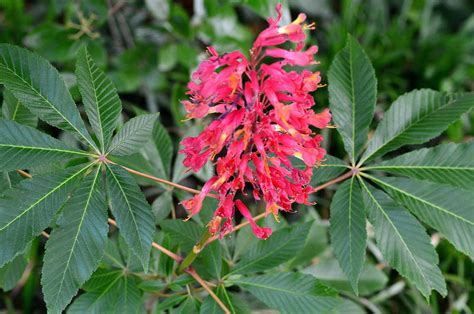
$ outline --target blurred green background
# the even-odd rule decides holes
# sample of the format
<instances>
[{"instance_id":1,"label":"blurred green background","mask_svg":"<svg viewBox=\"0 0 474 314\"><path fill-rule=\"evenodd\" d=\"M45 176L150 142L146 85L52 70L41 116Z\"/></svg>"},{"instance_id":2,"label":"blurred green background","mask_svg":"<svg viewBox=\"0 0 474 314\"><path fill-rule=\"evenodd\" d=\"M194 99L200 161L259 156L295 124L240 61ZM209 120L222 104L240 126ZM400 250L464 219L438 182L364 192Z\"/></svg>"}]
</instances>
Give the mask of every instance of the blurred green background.
<instances>
[{"instance_id":1,"label":"blurred green background","mask_svg":"<svg viewBox=\"0 0 474 314\"><path fill-rule=\"evenodd\" d=\"M186 85L192 72L200 61L206 57L205 48L211 44L221 53L237 49L248 51L257 33L266 27L265 16L274 16L275 1L244 0L240 1L196 0L148 0L144 1L100 0L69 1L65 0L26 1L21 0L0 0L0 42L7 42L30 48L52 62L66 79L75 97L79 98L74 73L76 54L79 48L85 44L98 64L105 69L120 93L126 113L132 115L143 110L160 113L161 122L172 136L176 149L178 141L189 128L189 122L183 122L184 110L180 103L185 97ZM378 103L375 120L380 120L389 104L405 92L419 88L430 88L443 91L474 91L474 0L416 0L394 1L371 0L363 1L288 0L283 3L283 18L286 23L302 11L318 26L307 42L319 45L317 70L321 71L324 84L332 58L344 45L348 32L358 39L372 61L378 80ZM465 313L471 313L474 306L474 264L443 239L437 246L443 272L449 284L450 294L445 300L434 295L428 304L416 290L406 285L394 271L367 273L372 286L358 301L370 312L378 309L388 313ZM39 285L39 273L32 272L21 291L0 292L1 307L13 309L13 303L21 302L21 308L26 312L42 309ZM463 142L471 139L474 134L474 114L470 113L450 126L446 133L429 145L445 141ZM328 218L328 207L332 193L330 189L318 196L318 210L323 221L317 234L323 238L321 253L328 244L324 220ZM335 286L344 286L340 271L323 260L314 270L314 274L324 277ZM344 158L342 144L335 131L325 130L325 147L334 156ZM327 88L321 88L314 94L318 107L326 107L328 102Z\"/></svg>"}]
</instances>

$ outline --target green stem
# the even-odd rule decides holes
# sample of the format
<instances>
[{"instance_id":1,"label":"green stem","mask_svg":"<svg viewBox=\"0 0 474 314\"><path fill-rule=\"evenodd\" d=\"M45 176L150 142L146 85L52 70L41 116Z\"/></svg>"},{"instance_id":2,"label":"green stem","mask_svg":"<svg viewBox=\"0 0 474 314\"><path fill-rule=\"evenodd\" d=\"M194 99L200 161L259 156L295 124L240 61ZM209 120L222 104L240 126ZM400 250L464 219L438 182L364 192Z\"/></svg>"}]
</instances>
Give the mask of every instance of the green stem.
<instances>
[{"instance_id":1,"label":"green stem","mask_svg":"<svg viewBox=\"0 0 474 314\"><path fill-rule=\"evenodd\" d=\"M184 259L181 263L178 269L178 274L180 274L184 272L193 262L204 248L207 242L211 236L211 234L207 228L206 229L199 242L195 245L191 251Z\"/></svg>"}]
</instances>

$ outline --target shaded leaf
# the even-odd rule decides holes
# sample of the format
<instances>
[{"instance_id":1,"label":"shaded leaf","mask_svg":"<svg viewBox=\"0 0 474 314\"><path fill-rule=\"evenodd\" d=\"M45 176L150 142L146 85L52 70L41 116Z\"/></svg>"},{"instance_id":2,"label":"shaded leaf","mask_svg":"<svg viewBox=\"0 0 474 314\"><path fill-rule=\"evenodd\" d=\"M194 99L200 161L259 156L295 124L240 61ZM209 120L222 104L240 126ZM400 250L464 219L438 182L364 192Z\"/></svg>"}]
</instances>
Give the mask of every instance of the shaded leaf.
<instances>
[{"instance_id":1,"label":"shaded leaf","mask_svg":"<svg viewBox=\"0 0 474 314\"><path fill-rule=\"evenodd\" d=\"M137 283L135 278L128 276L121 271L98 270L86 284L84 288L87 292L83 294L72 303L67 312L80 314L85 313L95 313L99 314L106 313L144 313L141 294L138 288Z\"/></svg>"},{"instance_id":2,"label":"shaded leaf","mask_svg":"<svg viewBox=\"0 0 474 314\"><path fill-rule=\"evenodd\" d=\"M8 291L14 288L17 284L24 272L27 265L27 261L25 257L21 255L19 255L11 261L0 268L0 288L4 291Z\"/></svg>"},{"instance_id":3,"label":"shaded leaf","mask_svg":"<svg viewBox=\"0 0 474 314\"><path fill-rule=\"evenodd\" d=\"M323 259L318 263L303 270L304 273L307 273L312 275L318 279L323 283L340 291L352 292L353 290L352 285L344 272L339 265L338 261L333 258L329 259ZM365 263L362 267L358 283L358 290L361 295L368 295L380 290L385 287L388 279L384 272L380 270L371 264Z\"/></svg>"},{"instance_id":4,"label":"shaded leaf","mask_svg":"<svg viewBox=\"0 0 474 314\"><path fill-rule=\"evenodd\" d=\"M230 273L233 274L245 274L268 269L275 267L289 260L297 255L303 247L306 241L309 230L311 226L312 222L308 222L290 228L286 228L276 231L267 240L254 242L252 246L243 255L241 260L237 263Z\"/></svg>"},{"instance_id":5,"label":"shaded leaf","mask_svg":"<svg viewBox=\"0 0 474 314\"><path fill-rule=\"evenodd\" d=\"M11 120L21 124L26 125L33 127L36 127L37 123L37 117L30 112L27 107L21 104L9 90L5 89L3 93L3 99L2 112L5 119Z\"/></svg>"},{"instance_id":6,"label":"shaded leaf","mask_svg":"<svg viewBox=\"0 0 474 314\"><path fill-rule=\"evenodd\" d=\"M231 283L236 284L247 290L256 297L270 307L282 312L283 313L326 313L338 305L340 301L337 297L335 291L323 285L316 279L312 276L299 273L281 273L277 273L269 274L231 280Z\"/></svg>"}]
</instances>

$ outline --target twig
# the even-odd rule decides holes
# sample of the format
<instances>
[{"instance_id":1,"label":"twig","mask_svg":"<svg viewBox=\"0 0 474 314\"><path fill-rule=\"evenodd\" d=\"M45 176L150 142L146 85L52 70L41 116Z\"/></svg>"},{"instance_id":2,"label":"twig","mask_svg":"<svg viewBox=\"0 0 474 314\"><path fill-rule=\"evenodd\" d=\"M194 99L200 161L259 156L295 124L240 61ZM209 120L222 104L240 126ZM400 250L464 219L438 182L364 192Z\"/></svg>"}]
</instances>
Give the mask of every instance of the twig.
<instances>
[{"instance_id":1,"label":"twig","mask_svg":"<svg viewBox=\"0 0 474 314\"><path fill-rule=\"evenodd\" d=\"M141 172L118 164L114 162L107 159L106 162L109 163L117 165L121 167L127 171L131 173L151 180L156 182L165 184L185 191L196 194L199 194L201 191L181 185L164 179L160 178L147 174ZM216 194L210 193L206 195L208 196L217 199L218 197Z\"/></svg>"},{"instance_id":2,"label":"twig","mask_svg":"<svg viewBox=\"0 0 474 314\"><path fill-rule=\"evenodd\" d=\"M227 307L212 290L202 278L196 273L194 269L190 268L189 268L185 271L194 278L209 294L214 300L221 308L226 314L230 314L231 313Z\"/></svg>"}]
</instances>

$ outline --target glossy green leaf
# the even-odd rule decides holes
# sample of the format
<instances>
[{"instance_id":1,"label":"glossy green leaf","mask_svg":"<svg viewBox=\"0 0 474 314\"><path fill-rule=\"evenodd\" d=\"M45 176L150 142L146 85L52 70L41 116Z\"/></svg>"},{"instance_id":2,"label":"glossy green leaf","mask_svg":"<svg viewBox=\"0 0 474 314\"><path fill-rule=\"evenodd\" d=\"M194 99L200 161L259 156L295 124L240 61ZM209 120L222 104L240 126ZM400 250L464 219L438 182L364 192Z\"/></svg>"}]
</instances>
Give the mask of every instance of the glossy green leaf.
<instances>
[{"instance_id":1,"label":"glossy green leaf","mask_svg":"<svg viewBox=\"0 0 474 314\"><path fill-rule=\"evenodd\" d=\"M402 178L386 177L370 177L376 182L382 186L392 197L406 207L422 221L441 232L456 248L474 259L474 210L473 191L429 182Z\"/></svg>"},{"instance_id":2,"label":"glossy green leaf","mask_svg":"<svg viewBox=\"0 0 474 314\"><path fill-rule=\"evenodd\" d=\"M405 277L416 286L425 297L428 297L433 289L443 295L447 294L446 286L444 279L438 266L438 256L430 242L430 239L422 225L407 211L401 207L380 190L375 189L361 180L362 188L364 192L364 199L369 218L375 229L375 237L379 248L388 264L396 269L401 275Z\"/></svg>"},{"instance_id":3,"label":"glossy green leaf","mask_svg":"<svg viewBox=\"0 0 474 314\"><path fill-rule=\"evenodd\" d=\"M133 118L126 122L124 126L120 130L113 138L108 153L121 156L130 155L135 153L147 143L152 134L154 124L158 116L157 114L144 114Z\"/></svg>"},{"instance_id":4,"label":"glossy green leaf","mask_svg":"<svg viewBox=\"0 0 474 314\"><path fill-rule=\"evenodd\" d=\"M358 294L358 280L364 264L365 256L367 234L366 231L365 211L363 197L361 190L354 176L339 186L332 201L330 211L330 229L331 241L337 260L348 277L355 293Z\"/></svg>"},{"instance_id":5,"label":"glossy green leaf","mask_svg":"<svg viewBox=\"0 0 474 314\"><path fill-rule=\"evenodd\" d=\"M15 97L8 89L5 89L3 93L3 99L2 112L5 119L11 120L21 124L27 125L32 127L36 127L37 123L37 117L31 113L29 109L23 105Z\"/></svg>"},{"instance_id":6,"label":"glossy green leaf","mask_svg":"<svg viewBox=\"0 0 474 314\"><path fill-rule=\"evenodd\" d=\"M143 193L130 175L119 166L111 165L107 165L107 189L112 213L116 219L117 225L122 236L128 245L135 253L142 263L144 270L147 271L149 260L152 240L155 232L154 219L151 209Z\"/></svg>"},{"instance_id":7,"label":"glossy green leaf","mask_svg":"<svg viewBox=\"0 0 474 314\"><path fill-rule=\"evenodd\" d=\"M99 141L102 152L107 149L111 138L117 124L122 108L120 99L111 81L107 78L102 70L98 68L85 46L79 53L76 68L76 74L81 95L89 121Z\"/></svg>"},{"instance_id":8,"label":"glossy green leaf","mask_svg":"<svg viewBox=\"0 0 474 314\"><path fill-rule=\"evenodd\" d=\"M98 270L84 286L86 292L76 299L68 309L67 314L95 313L99 314L106 313L144 313L141 293L137 285L137 280L121 271L111 270Z\"/></svg>"},{"instance_id":9,"label":"glossy green leaf","mask_svg":"<svg viewBox=\"0 0 474 314\"><path fill-rule=\"evenodd\" d=\"M432 148L425 148L404 154L395 158L373 165L365 167L370 170L380 170L395 174L399 174L419 179L457 186L463 188L472 189L474 186L474 141L461 144L448 143L436 146Z\"/></svg>"},{"instance_id":10,"label":"glossy green leaf","mask_svg":"<svg viewBox=\"0 0 474 314\"><path fill-rule=\"evenodd\" d=\"M48 61L29 50L8 44L0 44L0 83L5 85L14 95L19 101L40 118L50 124L65 130L74 131L92 147L97 148L89 134L65 83L57 71Z\"/></svg>"},{"instance_id":11,"label":"glossy green leaf","mask_svg":"<svg viewBox=\"0 0 474 314\"><path fill-rule=\"evenodd\" d=\"M18 186L8 190L4 193L0 199L0 266L13 259L14 257L23 252L30 241L48 227L55 213L64 203L68 199L68 195L76 186L91 165L83 166L83 165L78 168L69 169L58 173L36 176L32 179L22 181Z\"/></svg>"},{"instance_id":12,"label":"glossy green leaf","mask_svg":"<svg viewBox=\"0 0 474 314\"><path fill-rule=\"evenodd\" d=\"M345 149L353 163L364 146L367 141L369 124L372 120L376 102L377 86L377 82L372 64L362 48L357 41L352 36L348 34L345 48L337 54L328 72L328 86L330 106L333 120L343 140Z\"/></svg>"},{"instance_id":13,"label":"glossy green leaf","mask_svg":"<svg viewBox=\"0 0 474 314\"><path fill-rule=\"evenodd\" d=\"M23 125L10 120L0 119L0 170L7 171L18 169L25 169L30 167L62 160L80 157L91 156L88 153L69 147L62 142L29 126Z\"/></svg>"},{"instance_id":14,"label":"glossy green leaf","mask_svg":"<svg viewBox=\"0 0 474 314\"><path fill-rule=\"evenodd\" d=\"M236 284L248 291L270 307L276 309L282 313L326 313L338 305L340 301L333 290L323 285L313 276L299 273L293 273L277 272L275 273L231 280L231 283Z\"/></svg>"},{"instance_id":15,"label":"glossy green leaf","mask_svg":"<svg viewBox=\"0 0 474 314\"><path fill-rule=\"evenodd\" d=\"M303 247L306 242L307 236L312 223L311 221L300 225L289 228L284 228L273 233L271 237L264 241L257 241L243 254L242 259L235 265L230 274L246 274L254 272L261 271L275 267L289 260L297 255Z\"/></svg>"},{"instance_id":16,"label":"glossy green leaf","mask_svg":"<svg viewBox=\"0 0 474 314\"><path fill-rule=\"evenodd\" d=\"M47 243L41 282L45 301L49 312L54 313L61 313L77 293L79 288L87 281L98 266L105 250L108 229L107 218L107 206L101 180L101 167L86 177L71 199L64 208L61 216L58 221L59 226L54 229Z\"/></svg>"},{"instance_id":17,"label":"glossy green leaf","mask_svg":"<svg viewBox=\"0 0 474 314\"><path fill-rule=\"evenodd\" d=\"M451 94L447 94L427 89L413 91L400 96L391 106L385 114L384 118L378 126L370 143L362 158L362 161L368 161L400 147L404 145L413 144L421 144L437 136L461 115L471 109L474 105L474 93Z\"/></svg>"}]
</instances>

